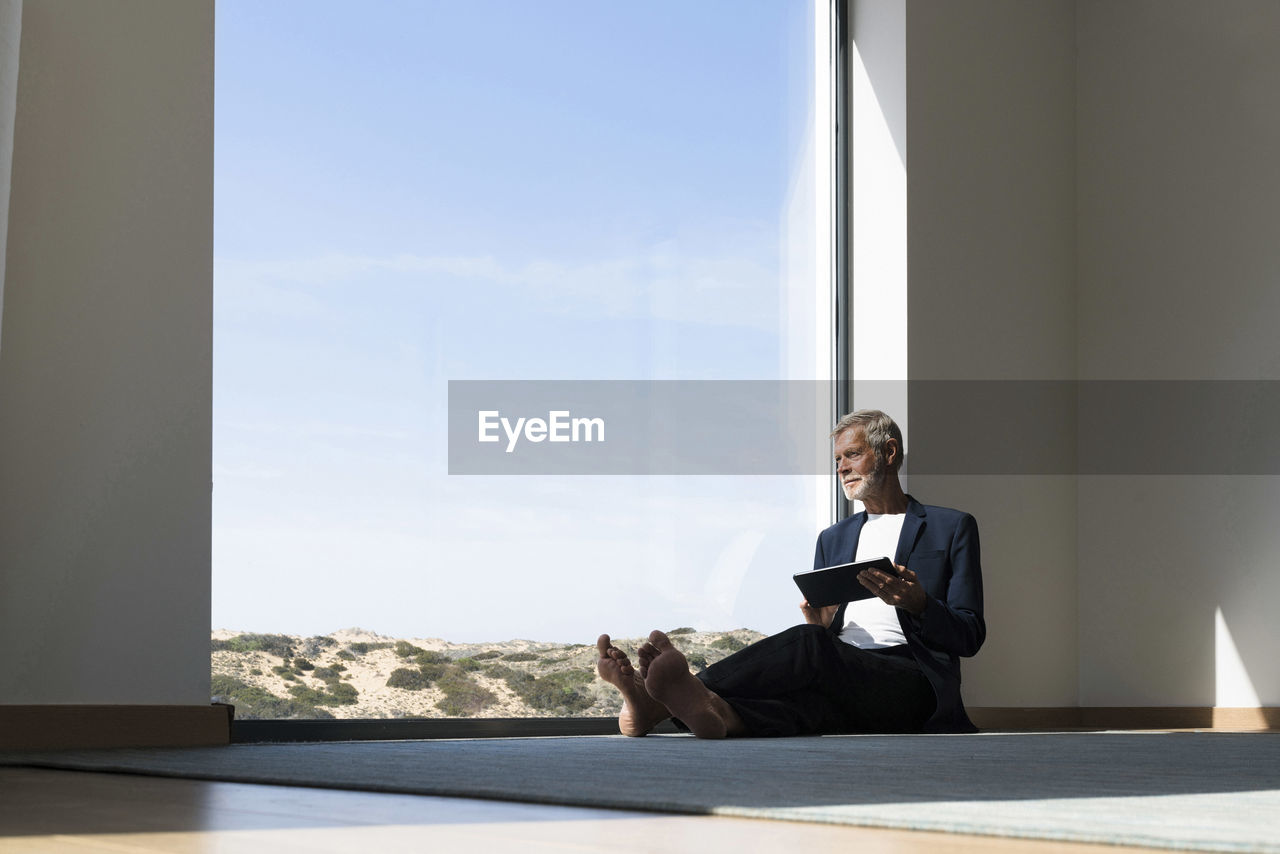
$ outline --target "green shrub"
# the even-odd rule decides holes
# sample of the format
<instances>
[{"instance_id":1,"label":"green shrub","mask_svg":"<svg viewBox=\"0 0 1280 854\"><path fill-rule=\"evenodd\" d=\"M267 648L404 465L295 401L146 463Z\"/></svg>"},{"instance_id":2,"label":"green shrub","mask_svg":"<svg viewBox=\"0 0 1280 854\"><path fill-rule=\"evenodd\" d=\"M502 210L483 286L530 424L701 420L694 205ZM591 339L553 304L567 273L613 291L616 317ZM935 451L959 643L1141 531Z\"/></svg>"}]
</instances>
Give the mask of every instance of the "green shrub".
<instances>
[{"instance_id":1,"label":"green shrub","mask_svg":"<svg viewBox=\"0 0 1280 854\"><path fill-rule=\"evenodd\" d=\"M287 681L297 681L297 675L291 667L284 665L280 665L272 667L272 672L280 676Z\"/></svg>"},{"instance_id":2,"label":"green shrub","mask_svg":"<svg viewBox=\"0 0 1280 854\"><path fill-rule=\"evenodd\" d=\"M725 650L729 652L734 652L744 648L747 644L743 641L731 635L725 635L710 643L711 647Z\"/></svg>"},{"instance_id":3,"label":"green shrub","mask_svg":"<svg viewBox=\"0 0 1280 854\"><path fill-rule=\"evenodd\" d=\"M691 653L686 656L688 663L693 669L698 670L704 669L708 664L706 656L700 653Z\"/></svg>"},{"instance_id":4,"label":"green shrub","mask_svg":"<svg viewBox=\"0 0 1280 854\"><path fill-rule=\"evenodd\" d=\"M293 640L286 635L271 634L243 633L225 640L211 640L211 651L220 651L224 650L239 653L262 651L281 658L289 658L293 656Z\"/></svg>"},{"instance_id":5,"label":"green shrub","mask_svg":"<svg viewBox=\"0 0 1280 854\"><path fill-rule=\"evenodd\" d=\"M668 636L672 636L690 634L694 633L696 630L691 627L680 627L671 630L666 633Z\"/></svg>"},{"instance_id":6,"label":"green shrub","mask_svg":"<svg viewBox=\"0 0 1280 854\"><path fill-rule=\"evenodd\" d=\"M398 688L413 691L422 690L431 686L432 680L425 677L421 669L413 668L397 668L390 675L386 683L387 687Z\"/></svg>"},{"instance_id":7,"label":"green shrub","mask_svg":"<svg viewBox=\"0 0 1280 854\"><path fill-rule=\"evenodd\" d=\"M502 653L496 650L486 650L469 656L476 661L491 659L501 657Z\"/></svg>"},{"instance_id":8,"label":"green shrub","mask_svg":"<svg viewBox=\"0 0 1280 854\"><path fill-rule=\"evenodd\" d=\"M264 675L262 669L255 667L249 670L249 674L253 676L260 676Z\"/></svg>"},{"instance_id":9,"label":"green shrub","mask_svg":"<svg viewBox=\"0 0 1280 854\"><path fill-rule=\"evenodd\" d=\"M335 655L336 658L346 661L355 661L357 657L356 655L348 650L344 649L345 650L339 650Z\"/></svg>"},{"instance_id":10,"label":"green shrub","mask_svg":"<svg viewBox=\"0 0 1280 854\"><path fill-rule=\"evenodd\" d=\"M444 653L436 651L421 650L414 656L415 662L422 666L442 664L449 664L452 660L448 655Z\"/></svg>"},{"instance_id":11,"label":"green shrub","mask_svg":"<svg viewBox=\"0 0 1280 854\"><path fill-rule=\"evenodd\" d=\"M328 692L301 685L295 685L289 686L289 693L296 699L301 702L316 706L348 705L355 704L358 700L358 692L353 686L346 684L337 684Z\"/></svg>"},{"instance_id":12,"label":"green shrub","mask_svg":"<svg viewBox=\"0 0 1280 854\"><path fill-rule=\"evenodd\" d=\"M513 652L502 656L504 661L519 662L537 660L538 656L531 652L522 652Z\"/></svg>"},{"instance_id":13,"label":"green shrub","mask_svg":"<svg viewBox=\"0 0 1280 854\"><path fill-rule=\"evenodd\" d=\"M322 701L325 695L323 691L303 685L299 684L288 686L288 690L291 696L300 702L310 705L322 705Z\"/></svg>"},{"instance_id":14,"label":"green shrub","mask_svg":"<svg viewBox=\"0 0 1280 854\"><path fill-rule=\"evenodd\" d=\"M582 670L575 669L549 674L543 678L557 680L566 685L573 686L584 686L592 684L595 680L595 675L594 671Z\"/></svg>"},{"instance_id":15,"label":"green shrub","mask_svg":"<svg viewBox=\"0 0 1280 854\"><path fill-rule=\"evenodd\" d=\"M525 671L519 671L500 663L491 663L482 666L482 673L496 679L503 679L509 683L513 680L525 680L534 678Z\"/></svg>"},{"instance_id":16,"label":"green shrub","mask_svg":"<svg viewBox=\"0 0 1280 854\"><path fill-rule=\"evenodd\" d=\"M422 665L419 667L419 671L425 680L432 682L440 678L455 667L451 664L439 663Z\"/></svg>"},{"instance_id":17,"label":"green shrub","mask_svg":"<svg viewBox=\"0 0 1280 854\"><path fill-rule=\"evenodd\" d=\"M373 651L390 648L394 645L390 642L354 642L347 645L349 646L346 648L357 655L363 655Z\"/></svg>"},{"instance_id":18,"label":"green shrub","mask_svg":"<svg viewBox=\"0 0 1280 854\"><path fill-rule=\"evenodd\" d=\"M586 689L595 679L590 672L583 670L562 671L537 677L530 673L499 665L491 665L486 670L487 675L504 680L507 684L523 701L536 710L561 714L572 714L590 707L595 700Z\"/></svg>"},{"instance_id":19,"label":"green shrub","mask_svg":"<svg viewBox=\"0 0 1280 854\"><path fill-rule=\"evenodd\" d=\"M312 676L323 681L337 681L340 677L340 673L338 669L334 667L319 667L314 669Z\"/></svg>"},{"instance_id":20,"label":"green shrub","mask_svg":"<svg viewBox=\"0 0 1280 854\"><path fill-rule=\"evenodd\" d=\"M347 683L339 683L331 685L328 697L329 701L319 705L355 705L358 701L358 691L354 686Z\"/></svg>"},{"instance_id":21,"label":"green shrub","mask_svg":"<svg viewBox=\"0 0 1280 854\"><path fill-rule=\"evenodd\" d=\"M455 660L454 664L464 671L473 672L482 669L483 665L471 657L463 657Z\"/></svg>"},{"instance_id":22,"label":"green shrub","mask_svg":"<svg viewBox=\"0 0 1280 854\"><path fill-rule=\"evenodd\" d=\"M467 717L481 713L496 701L497 697L493 692L479 685L459 668L455 667L436 684L446 695L436 703L436 707L447 715L459 717Z\"/></svg>"},{"instance_id":23,"label":"green shrub","mask_svg":"<svg viewBox=\"0 0 1280 854\"><path fill-rule=\"evenodd\" d=\"M588 673L577 671L564 671L535 678L517 688L513 687L522 699L534 709L561 714L572 714L583 710L591 706L595 700L584 690L579 690L592 681L593 677Z\"/></svg>"},{"instance_id":24,"label":"green shrub","mask_svg":"<svg viewBox=\"0 0 1280 854\"><path fill-rule=\"evenodd\" d=\"M293 664L294 669L298 671L307 671L315 669L315 664L304 658L295 658Z\"/></svg>"},{"instance_id":25,"label":"green shrub","mask_svg":"<svg viewBox=\"0 0 1280 854\"><path fill-rule=\"evenodd\" d=\"M404 658L410 658L426 651L421 648L416 646L405 641L395 641L394 647L394 651L397 656Z\"/></svg>"},{"instance_id":26,"label":"green shrub","mask_svg":"<svg viewBox=\"0 0 1280 854\"><path fill-rule=\"evenodd\" d=\"M314 636L301 641L301 654L306 657L311 658L319 657L324 651L333 646L337 645L337 641L331 637L325 636Z\"/></svg>"},{"instance_id":27,"label":"green shrub","mask_svg":"<svg viewBox=\"0 0 1280 854\"><path fill-rule=\"evenodd\" d=\"M261 688L250 685L237 678L223 674L214 674L211 683L211 698L213 702L229 703L235 707L236 719L275 719L332 718L332 714L309 703L293 698L280 698Z\"/></svg>"}]
</instances>

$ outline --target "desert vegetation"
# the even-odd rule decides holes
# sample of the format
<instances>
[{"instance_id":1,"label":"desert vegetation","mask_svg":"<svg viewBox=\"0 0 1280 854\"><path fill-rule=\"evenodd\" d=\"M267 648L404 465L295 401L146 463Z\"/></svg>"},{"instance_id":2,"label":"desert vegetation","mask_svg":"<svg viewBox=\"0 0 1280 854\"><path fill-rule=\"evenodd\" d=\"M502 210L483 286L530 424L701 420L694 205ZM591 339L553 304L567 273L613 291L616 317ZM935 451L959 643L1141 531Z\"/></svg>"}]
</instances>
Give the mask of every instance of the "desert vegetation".
<instances>
[{"instance_id":1,"label":"desert vegetation","mask_svg":"<svg viewBox=\"0 0 1280 854\"><path fill-rule=\"evenodd\" d=\"M621 707L616 691L596 678L594 644L570 644L514 640L494 643L460 644L437 639L395 639L355 628L316 637L219 631L211 636L212 700L234 704L238 719L314 718L614 716ZM696 671L761 637L754 631L705 632L684 626L671 631ZM633 652L640 639L617 639L620 647Z\"/></svg>"}]
</instances>

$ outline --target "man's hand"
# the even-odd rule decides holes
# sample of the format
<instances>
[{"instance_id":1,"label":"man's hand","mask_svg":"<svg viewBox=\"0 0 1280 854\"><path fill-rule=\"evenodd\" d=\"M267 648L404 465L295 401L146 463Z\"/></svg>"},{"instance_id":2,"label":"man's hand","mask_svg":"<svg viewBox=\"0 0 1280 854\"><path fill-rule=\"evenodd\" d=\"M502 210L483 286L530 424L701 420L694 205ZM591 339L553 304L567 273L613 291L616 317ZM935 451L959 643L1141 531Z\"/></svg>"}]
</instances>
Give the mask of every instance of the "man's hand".
<instances>
[{"instance_id":1,"label":"man's hand","mask_svg":"<svg viewBox=\"0 0 1280 854\"><path fill-rule=\"evenodd\" d=\"M832 605L821 607L814 607L806 600L799 604L806 623L825 627L829 627L834 616L839 607L838 605Z\"/></svg>"},{"instance_id":2,"label":"man's hand","mask_svg":"<svg viewBox=\"0 0 1280 854\"><path fill-rule=\"evenodd\" d=\"M903 566L895 565L901 577L893 576L880 570L872 569L863 570L858 577L860 583L887 604L900 608L915 616L920 616L925 611L926 595L915 573Z\"/></svg>"}]
</instances>

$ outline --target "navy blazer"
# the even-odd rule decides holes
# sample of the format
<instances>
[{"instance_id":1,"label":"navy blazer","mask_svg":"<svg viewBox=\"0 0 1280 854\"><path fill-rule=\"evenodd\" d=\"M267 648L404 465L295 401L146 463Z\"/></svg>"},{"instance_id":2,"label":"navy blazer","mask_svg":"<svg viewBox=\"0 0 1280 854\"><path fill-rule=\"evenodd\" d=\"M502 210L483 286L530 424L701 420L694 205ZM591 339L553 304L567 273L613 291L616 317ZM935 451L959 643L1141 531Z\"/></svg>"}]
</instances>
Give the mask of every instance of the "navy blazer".
<instances>
[{"instance_id":1,"label":"navy blazer","mask_svg":"<svg viewBox=\"0 0 1280 854\"><path fill-rule=\"evenodd\" d=\"M985 629L979 540L976 522L970 514L949 508L923 505L908 495L908 506L893 562L914 571L927 594L925 612L918 618L899 608L897 613L908 646L934 690L937 703L935 714L925 723L925 732L977 732L965 711L960 694L960 656L973 656L985 640ZM818 538L814 564L817 568L851 562L855 559L860 531L868 516L864 510L822 531ZM841 606L828 629L837 635L843 629L845 605Z\"/></svg>"}]
</instances>

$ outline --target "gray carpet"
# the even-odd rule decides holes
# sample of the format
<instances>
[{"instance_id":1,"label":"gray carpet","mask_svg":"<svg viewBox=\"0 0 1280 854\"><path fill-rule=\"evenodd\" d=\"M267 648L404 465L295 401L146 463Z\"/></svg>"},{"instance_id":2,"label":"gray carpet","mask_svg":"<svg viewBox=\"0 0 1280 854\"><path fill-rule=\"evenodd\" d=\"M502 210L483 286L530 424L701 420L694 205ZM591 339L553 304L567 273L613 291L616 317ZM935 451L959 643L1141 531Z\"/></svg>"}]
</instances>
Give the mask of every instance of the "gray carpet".
<instances>
[{"instance_id":1,"label":"gray carpet","mask_svg":"<svg viewBox=\"0 0 1280 854\"><path fill-rule=\"evenodd\" d=\"M705 742L687 736L599 737L253 745L223 747L0 754L0 764L121 772L241 782L287 784L700 814L711 814L1201 850L1280 852L1280 734L1198 733L1025 733L964 736L857 736Z\"/></svg>"}]
</instances>

